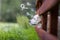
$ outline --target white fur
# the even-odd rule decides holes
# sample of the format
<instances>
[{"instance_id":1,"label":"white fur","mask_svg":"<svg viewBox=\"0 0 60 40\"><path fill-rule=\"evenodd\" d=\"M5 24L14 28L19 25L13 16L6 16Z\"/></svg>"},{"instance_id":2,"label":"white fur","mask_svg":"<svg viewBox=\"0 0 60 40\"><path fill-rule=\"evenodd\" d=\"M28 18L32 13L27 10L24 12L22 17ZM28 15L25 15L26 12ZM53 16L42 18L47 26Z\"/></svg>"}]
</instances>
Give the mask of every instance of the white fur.
<instances>
[{"instance_id":1,"label":"white fur","mask_svg":"<svg viewBox=\"0 0 60 40\"><path fill-rule=\"evenodd\" d=\"M30 21L30 24L33 25L34 25L34 24L38 26L38 28L41 28L41 25L43 24L39 23L41 21L41 17L39 15L35 15Z\"/></svg>"}]
</instances>

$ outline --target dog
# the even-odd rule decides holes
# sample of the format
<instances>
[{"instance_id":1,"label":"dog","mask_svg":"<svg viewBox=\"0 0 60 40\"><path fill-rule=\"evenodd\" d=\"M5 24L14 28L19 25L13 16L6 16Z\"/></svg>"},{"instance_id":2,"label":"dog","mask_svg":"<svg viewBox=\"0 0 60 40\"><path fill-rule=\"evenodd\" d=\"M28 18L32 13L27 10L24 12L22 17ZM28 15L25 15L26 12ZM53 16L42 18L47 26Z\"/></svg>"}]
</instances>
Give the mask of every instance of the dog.
<instances>
[{"instance_id":1,"label":"dog","mask_svg":"<svg viewBox=\"0 0 60 40\"><path fill-rule=\"evenodd\" d=\"M29 21L30 25L35 25L39 28L41 28L41 24L42 26L41 21L41 16L37 15L34 15L32 19Z\"/></svg>"}]
</instances>

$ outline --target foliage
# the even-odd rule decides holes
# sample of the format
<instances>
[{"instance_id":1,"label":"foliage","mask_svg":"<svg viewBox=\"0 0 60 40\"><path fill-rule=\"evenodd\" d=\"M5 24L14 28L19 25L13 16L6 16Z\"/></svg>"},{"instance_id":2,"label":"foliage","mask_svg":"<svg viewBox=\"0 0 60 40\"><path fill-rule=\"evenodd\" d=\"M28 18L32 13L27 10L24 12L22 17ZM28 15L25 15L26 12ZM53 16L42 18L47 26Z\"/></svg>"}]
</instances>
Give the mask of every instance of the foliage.
<instances>
[{"instance_id":1,"label":"foliage","mask_svg":"<svg viewBox=\"0 0 60 40\"><path fill-rule=\"evenodd\" d=\"M7 32L0 30L0 40L38 40L38 38L36 34L36 33L33 28L26 29L18 30L21 28L17 29L12 28L12 30L10 30Z\"/></svg>"},{"instance_id":2,"label":"foliage","mask_svg":"<svg viewBox=\"0 0 60 40\"><path fill-rule=\"evenodd\" d=\"M26 15L26 12L30 12L28 13L32 14L36 11L30 11L32 10L36 10L34 9L35 7L35 0L2 0L1 3L2 4L1 7L0 12L1 10L0 15L0 21L12 22L16 22L16 18L17 14L20 14L20 16L22 12L22 15ZM20 6L22 5L20 4L24 4L28 9L26 9L22 11ZM27 2L31 4L29 7L27 4ZM31 7L31 5L32 5L32 6Z\"/></svg>"},{"instance_id":3,"label":"foliage","mask_svg":"<svg viewBox=\"0 0 60 40\"><path fill-rule=\"evenodd\" d=\"M18 16L17 18L17 22L19 23L0 23L1 27L0 25L0 40L39 40L39 39L35 30L33 26L32 28L32 26L28 24L28 20L26 16ZM19 20L20 20L20 21L19 22ZM21 23L22 23L22 24L21 25ZM4 26L3 27L3 25L4 25Z\"/></svg>"},{"instance_id":4,"label":"foliage","mask_svg":"<svg viewBox=\"0 0 60 40\"><path fill-rule=\"evenodd\" d=\"M17 16L17 21L21 27L28 28L32 25L29 24L29 19L25 16Z\"/></svg>"},{"instance_id":5,"label":"foliage","mask_svg":"<svg viewBox=\"0 0 60 40\"><path fill-rule=\"evenodd\" d=\"M2 4L1 7L0 11L1 9L0 16L0 21L12 22L16 22L16 14L19 13L20 9L21 0L2 0L1 3Z\"/></svg>"},{"instance_id":6,"label":"foliage","mask_svg":"<svg viewBox=\"0 0 60 40\"><path fill-rule=\"evenodd\" d=\"M35 9L35 1L33 0L2 0L1 3L2 4L0 10L1 8L0 13L0 21L2 21L3 21L3 23L1 22L0 23L0 40L39 40L39 39L35 30L34 27L29 24L29 20L26 16L26 14L27 12L33 15L35 10L36 9L33 10L34 7ZM20 5L23 4L27 7L28 7L27 11L25 8L25 10L21 10ZM26 2L27 4L27 2L31 4L33 6L27 6ZM9 22L11 23L4 23L5 22ZM10 22L14 22L15 23L12 23ZM21 16L21 14L22 14L22 15ZM16 24L16 22L17 22L17 23Z\"/></svg>"}]
</instances>

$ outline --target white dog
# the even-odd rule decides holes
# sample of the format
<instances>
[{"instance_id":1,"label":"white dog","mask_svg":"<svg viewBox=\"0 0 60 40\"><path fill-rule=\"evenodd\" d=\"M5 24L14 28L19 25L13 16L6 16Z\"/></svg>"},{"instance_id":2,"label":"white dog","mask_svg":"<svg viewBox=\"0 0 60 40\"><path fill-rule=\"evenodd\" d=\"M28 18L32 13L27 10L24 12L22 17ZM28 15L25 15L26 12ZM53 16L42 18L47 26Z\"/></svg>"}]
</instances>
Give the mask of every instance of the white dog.
<instances>
[{"instance_id":1,"label":"white dog","mask_svg":"<svg viewBox=\"0 0 60 40\"><path fill-rule=\"evenodd\" d=\"M33 25L37 25L39 29L40 27L41 29L41 24L42 26L41 21L41 16L37 15L36 15L30 20L30 24Z\"/></svg>"}]
</instances>

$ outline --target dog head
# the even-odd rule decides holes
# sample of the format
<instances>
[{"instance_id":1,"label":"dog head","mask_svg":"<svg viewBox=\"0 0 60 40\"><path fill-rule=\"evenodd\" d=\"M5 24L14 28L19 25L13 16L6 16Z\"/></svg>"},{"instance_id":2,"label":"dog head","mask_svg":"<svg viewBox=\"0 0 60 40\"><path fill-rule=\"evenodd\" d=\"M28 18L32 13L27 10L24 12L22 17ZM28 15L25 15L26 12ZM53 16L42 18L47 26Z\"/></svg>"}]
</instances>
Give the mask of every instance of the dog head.
<instances>
[{"instance_id":1,"label":"dog head","mask_svg":"<svg viewBox=\"0 0 60 40\"><path fill-rule=\"evenodd\" d=\"M33 25L37 25L41 20L40 16L39 15L35 15L30 21L30 24Z\"/></svg>"}]
</instances>

